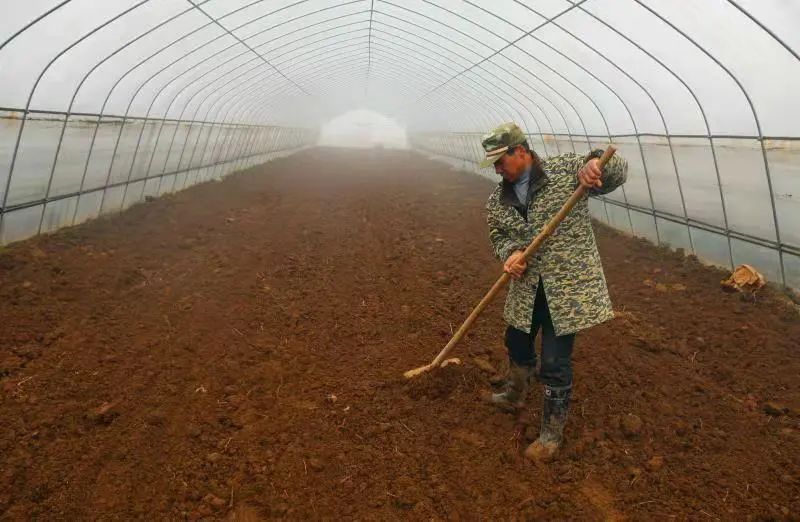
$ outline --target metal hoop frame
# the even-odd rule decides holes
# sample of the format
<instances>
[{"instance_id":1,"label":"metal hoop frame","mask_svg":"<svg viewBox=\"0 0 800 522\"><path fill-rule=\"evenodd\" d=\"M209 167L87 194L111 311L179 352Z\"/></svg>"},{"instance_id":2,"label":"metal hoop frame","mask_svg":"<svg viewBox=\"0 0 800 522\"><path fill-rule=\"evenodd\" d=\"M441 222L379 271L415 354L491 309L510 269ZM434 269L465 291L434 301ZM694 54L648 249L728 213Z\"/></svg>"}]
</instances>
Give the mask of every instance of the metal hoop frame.
<instances>
[{"instance_id":1,"label":"metal hoop frame","mask_svg":"<svg viewBox=\"0 0 800 522\"><path fill-rule=\"evenodd\" d=\"M756 133L748 136L714 133L705 107L692 84L646 46L589 8L592 0L571 0L550 16L519 0L510 0L540 21L528 30L475 0L461 0L470 9L456 10L435 0L400 3L395 0L353 0L344 2L301 0L269 9L266 0L254 0L216 17L207 6L220 7L220 0L186 0L186 6L88 65L62 112L31 106L49 69L77 48L155 4L155 0L131 0L130 5L57 51L34 79L23 107L0 107L3 113L21 114L0 202L0 244L4 241L9 216L16 212L38 208L38 233L51 229L46 218L55 205L71 205L71 223L109 211L119 211L149 195L178 190L314 143L318 134L313 124L361 103L379 110L407 124L414 147L454 160L462 167L480 173L480 133L505 119L520 122L532 143L544 156L622 139L635 147L647 201L632 202L627 191L595 199L608 222L615 207L627 213L624 228L641 235L639 218L647 216L657 243L666 242L664 227L666 222L684 227L690 253L696 253L698 232L719 235L727 244L729 266L735 266L735 241L776 251L782 284L789 285L788 256L800 267L800 246L784 242L767 145L772 140L798 141L798 136L764 136L761 115L740 78L719 57L644 0L628 0L715 65L735 85L745 101ZM725 138L758 142L774 232L760 236L737 231L730 223L730 204L723 189L718 142ZM703 134L676 134L670 129L663 105L634 72L622 68L565 23L577 15L591 20L642 60L679 84L702 120ZM721 225L695 218L687 204L684 183L693 174L680 167L672 140L691 138L708 146L721 213ZM43 194L27 198L12 197L27 128L40 118L57 119L60 127ZM99 112L75 112L75 104L87 84L106 64L120 63L125 52L181 22L184 28L151 53L122 70L99 99ZM653 174L644 139L664 139L680 201L680 213L658 206L654 197ZM65 156L70 123L86 121L92 126L77 190L53 191ZM611 86L609 69L638 91L661 123L658 132L641 132L643 121L629 97ZM15 40L70 9L72 0L63 0L31 20L0 42L0 53L13 53ZM724 0L731 9L798 62L800 54L736 0ZM632 132L613 132L600 96L618 104ZM548 41L542 30L555 32L582 50L583 58ZM517 35L484 37L488 19L507 25ZM131 91L122 114L109 114L112 98L120 96L124 85ZM532 42L553 54L536 56L525 45ZM110 157L98 142L110 136L114 142ZM99 208L86 212L93 203L81 200L91 193L99 198ZM254 14L238 25L228 23L234 15ZM518 67L513 56L524 56L530 67ZM181 52L190 39L198 43Z\"/></svg>"}]
</instances>

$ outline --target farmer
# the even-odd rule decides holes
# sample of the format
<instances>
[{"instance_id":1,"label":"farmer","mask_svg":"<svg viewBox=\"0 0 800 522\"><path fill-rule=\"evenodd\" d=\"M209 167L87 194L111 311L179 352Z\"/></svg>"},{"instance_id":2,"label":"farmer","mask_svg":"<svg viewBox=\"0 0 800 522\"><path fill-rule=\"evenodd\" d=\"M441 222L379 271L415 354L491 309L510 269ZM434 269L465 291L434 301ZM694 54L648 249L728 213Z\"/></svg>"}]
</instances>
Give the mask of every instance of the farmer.
<instances>
[{"instance_id":1,"label":"farmer","mask_svg":"<svg viewBox=\"0 0 800 522\"><path fill-rule=\"evenodd\" d=\"M495 254L504 264L504 269L512 278L505 305L504 318L508 324L505 339L509 360L509 371L504 392L486 395L488 401L506 411L514 411L524 406L526 393L537 362L534 340L538 331L543 332L540 370L536 378L544 385L544 403L539 438L524 451L527 458L543 462L550 460L561 445L573 382L571 360L576 333L612 318L613 312L589 216L587 198L583 198L527 263L521 259L524 250L580 184L594 194L607 194L626 182L627 164L623 158L614 155L602 171L598 166L603 150L596 150L585 156L567 153L542 159L529 146L522 130L515 123L505 123L482 137L482 145L486 153L482 167L494 166L495 172L504 178L487 201L489 236Z\"/></svg>"}]
</instances>

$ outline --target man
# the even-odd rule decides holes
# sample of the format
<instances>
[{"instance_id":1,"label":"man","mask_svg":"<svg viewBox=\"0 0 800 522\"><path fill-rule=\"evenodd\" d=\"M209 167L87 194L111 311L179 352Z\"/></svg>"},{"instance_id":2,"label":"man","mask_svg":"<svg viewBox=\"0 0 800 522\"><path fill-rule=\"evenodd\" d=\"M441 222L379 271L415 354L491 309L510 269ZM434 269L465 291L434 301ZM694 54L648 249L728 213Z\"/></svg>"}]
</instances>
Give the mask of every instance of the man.
<instances>
[{"instance_id":1,"label":"man","mask_svg":"<svg viewBox=\"0 0 800 522\"><path fill-rule=\"evenodd\" d=\"M583 198L527 263L521 260L522 252L580 184L594 194L605 194L624 184L627 174L627 162L615 155L602 170L598 166L603 150L596 150L585 156L569 153L542 159L529 148L525 135L515 123L505 123L484 136L481 141L486 154L482 167L494 165L495 171L504 178L487 201L489 236L494 251L512 278L505 305L504 317L508 325L505 336L510 368L504 392L488 395L488 401L504 410L514 411L523 406L526 393L536 367L534 340L538 331L542 331L542 352L538 380L544 384L544 404L539 438L525 450L525 456L535 461L549 461L561 445L571 393L572 381L571 358L576 332L613 318L613 312L588 212L588 198Z\"/></svg>"}]
</instances>

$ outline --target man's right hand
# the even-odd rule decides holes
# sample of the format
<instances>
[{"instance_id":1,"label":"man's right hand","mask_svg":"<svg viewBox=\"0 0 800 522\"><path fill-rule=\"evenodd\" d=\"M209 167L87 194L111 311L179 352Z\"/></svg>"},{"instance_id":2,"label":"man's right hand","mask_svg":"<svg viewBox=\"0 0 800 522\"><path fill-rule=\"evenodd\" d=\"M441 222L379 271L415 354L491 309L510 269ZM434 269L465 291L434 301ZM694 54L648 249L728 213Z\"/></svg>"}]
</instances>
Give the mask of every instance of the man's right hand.
<instances>
[{"instance_id":1,"label":"man's right hand","mask_svg":"<svg viewBox=\"0 0 800 522\"><path fill-rule=\"evenodd\" d=\"M504 271L508 273L514 279L519 279L524 273L527 268L527 262L522 259L523 251L517 250L510 254L504 265Z\"/></svg>"}]
</instances>

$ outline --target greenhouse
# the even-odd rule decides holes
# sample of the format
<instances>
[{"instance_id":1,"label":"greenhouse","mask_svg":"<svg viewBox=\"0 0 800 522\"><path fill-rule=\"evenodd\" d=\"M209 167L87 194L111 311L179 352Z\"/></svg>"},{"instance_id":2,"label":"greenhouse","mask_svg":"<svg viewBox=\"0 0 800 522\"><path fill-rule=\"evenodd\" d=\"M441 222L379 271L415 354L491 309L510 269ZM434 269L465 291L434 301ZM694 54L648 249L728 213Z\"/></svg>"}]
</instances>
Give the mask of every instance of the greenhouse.
<instances>
[{"instance_id":1,"label":"greenhouse","mask_svg":"<svg viewBox=\"0 0 800 522\"><path fill-rule=\"evenodd\" d=\"M800 516L800 107L800 4L778 0L347 0L29 0L0 6L0 496L0 519L17 520L495 519L644 520L652 519L793 520Z\"/></svg>"}]
</instances>

